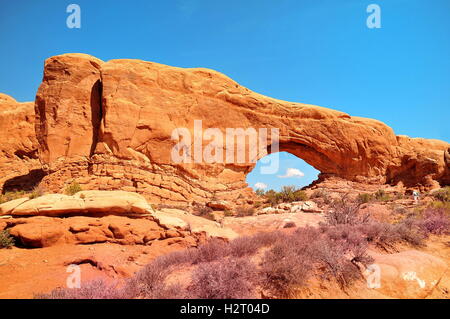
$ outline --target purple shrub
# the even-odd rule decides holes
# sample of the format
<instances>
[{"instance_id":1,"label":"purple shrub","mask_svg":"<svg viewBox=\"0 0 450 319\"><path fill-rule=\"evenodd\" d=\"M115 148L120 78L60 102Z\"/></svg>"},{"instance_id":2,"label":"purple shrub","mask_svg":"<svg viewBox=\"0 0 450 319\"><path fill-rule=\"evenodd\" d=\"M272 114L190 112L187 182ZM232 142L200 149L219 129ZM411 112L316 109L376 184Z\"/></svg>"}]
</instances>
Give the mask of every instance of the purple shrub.
<instances>
[{"instance_id":1,"label":"purple shrub","mask_svg":"<svg viewBox=\"0 0 450 319\"><path fill-rule=\"evenodd\" d=\"M127 294L126 290L117 286L117 284L108 284L104 281L100 279L101 280L95 280L82 284L80 288L58 288L54 290L47 294L41 294L35 295L34 299L127 299L131 297L131 296Z\"/></svg>"},{"instance_id":2,"label":"purple shrub","mask_svg":"<svg viewBox=\"0 0 450 319\"><path fill-rule=\"evenodd\" d=\"M423 215L423 219L421 220L420 225L421 229L428 234L434 234L438 235L447 234L450 232L450 218L448 214L444 209L439 209L429 208L424 211Z\"/></svg>"},{"instance_id":3,"label":"purple shrub","mask_svg":"<svg viewBox=\"0 0 450 319\"><path fill-rule=\"evenodd\" d=\"M208 242L200 246L192 251L192 263L196 264L198 263L215 261L224 257L228 256L230 252L228 244L224 241L219 239L213 238Z\"/></svg>"},{"instance_id":4,"label":"purple shrub","mask_svg":"<svg viewBox=\"0 0 450 319\"><path fill-rule=\"evenodd\" d=\"M235 257L241 257L254 254L261 248L274 244L274 243L284 236L281 232L263 232L250 236L246 236L237 238L233 240L229 243L229 250L231 255Z\"/></svg>"},{"instance_id":5,"label":"purple shrub","mask_svg":"<svg viewBox=\"0 0 450 319\"><path fill-rule=\"evenodd\" d=\"M219 261L201 264L195 269L192 275L192 282L188 289L192 297L203 299L237 299L250 298L254 296L254 292L256 280L256 273L254 264L244 259L230 258Z\"/></svg>"}]
</instances>

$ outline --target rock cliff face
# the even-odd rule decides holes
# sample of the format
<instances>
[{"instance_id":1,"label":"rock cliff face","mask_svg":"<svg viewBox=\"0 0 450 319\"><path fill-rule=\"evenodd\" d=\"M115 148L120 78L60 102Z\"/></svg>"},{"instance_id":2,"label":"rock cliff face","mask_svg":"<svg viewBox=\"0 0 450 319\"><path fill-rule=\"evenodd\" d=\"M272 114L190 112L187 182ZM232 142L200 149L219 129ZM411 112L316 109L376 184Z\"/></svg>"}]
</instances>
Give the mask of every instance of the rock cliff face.
<instances>
[{"instance_id":1,"label":"rock cliff face","mask_svg":"<svg viewBox=\"0 0 450 319\"><path fill-rule=\"evenodd\" d=\"M11 97L0 93L0 193L18 188L23 189L32 188L32 184L44 176L39 162L37 150L38 144L36 138L34 126L35 120L34 103L30 102L22 103L17 102Z\"/></svg>"},{"instance_id":2,"label":"rock cliff face","mask_svg":"<svg viewBox=\"0 0 450 319\"><path fill-rule=\"evenodd\" d=\"M259 148L241 163L236 159L220 163L174 163L171 153L178 141L172 139L174 130L186 128L193 138L187 144L192 147L196 140L193 121L200 120L205 136L208 128L217 128L225 140L226 128L256 129L279 129L279 151L287 151L301 158L322 172L322 177L336 176L350 180L372 183L403 183L407 186L433 187L450 183L450 144L437 140L415 139L404 136L396 136L390 127L376 120L353 117L345 113L317 106L281 101L252 92L220 73L206 69L185 69L137 60L114 60L103 62L92 56L81 54L66 54L48 59L45 64L43 81L38 91L35 104L36 120L36 131L40 159L47 174L42 183L50 190L58 191L74 178L87 189L118 189L138 192L155 202L205 201L212 198L235 200L248 196L252 193L245 183L245 176L255 167L253 160L268 154ZM205 147L212 141L226 154L225 148L217 135L200 137ZM270 133L263 141L272 146ZM247 150L250 142L249 137L244 143ZM243 146L233 140L231 146ZM274 151L274 146L269 148L269 153Z\"/></svg>"}]
</instances>

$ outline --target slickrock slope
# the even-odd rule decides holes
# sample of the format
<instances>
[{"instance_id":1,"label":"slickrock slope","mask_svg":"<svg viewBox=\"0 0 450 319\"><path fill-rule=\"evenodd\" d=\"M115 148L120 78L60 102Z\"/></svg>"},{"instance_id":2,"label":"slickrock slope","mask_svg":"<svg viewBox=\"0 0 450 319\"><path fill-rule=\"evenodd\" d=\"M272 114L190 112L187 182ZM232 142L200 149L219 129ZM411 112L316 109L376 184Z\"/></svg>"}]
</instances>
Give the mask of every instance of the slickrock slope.
<instances>
[{"instance_id":1,"label":"slickrock slope","mask_svg":"<svg viewBox=\"0 0 450 319\"><path fill-rule=\"evenodd\" d=\"M34 126L35 120L34 104L32 102L20 103L15 100L10 96L0 93L0 192L16 188L30 188L33 180L41 178L44 174L40 170L41 166L38 160L37 147L37 143Z\"/></svg>"},{"instance_id":2,"label":"slickrock slope","mask_svg":"<svg viewBox=\"0 0 450 319\"><path fill-rule=\"evenodd\" d=\"M7 229L19 242L23 247L46 247L61 244L87 244L107 242L128 245L153 245L156 241L169 245L176 243L184 243L186 247L196 245L198 241L213 237L228 240L238 236L232 229L224 227L215 222L177 210L161 211L155 211L140 194L120 191L82 191L72 196L57 194L48 194L34 199L22 198L4 203L0 205L0 231Z\"/></svg>"},{"instance_id":3,"label":"slickrock slope","mask_svg":"<svg viewBox=\"0 0 450 319\"><path fill-rule=\"evenodd\" d=\"M218 128L225 140L226 128L278 128L280 132L280 151L287 151L301 158L322 172L321 177L333 176L365 183L402 183L408 187L433 187L450 183L450 144L438 140L414 139L404 136L396 136L390 127L376 120L353 117L345 113L317 106L281 101L252 92L220 73L206 69L185 69L137 60L114 60L103 62L92 56L81 54L66 54L48 59L45 64L43 81L37 94L35 106L37 122L36 127L40 159L48 175L42 181L49 191L59 191L74 178L87 189L118 189L140 193L153 202L207 201L213 198L234 201L249 197L252 193L245 182L245 177L255 165L247 156L245 163L238 163L236 157L232 163L174 163L170 154L177 141L171 138L175 129L187 128L193 137L189 145L194 145L194 120L202 120L202 129ZM260 158L267 154L259 149L253 158ZM211 142L204 138L203 147ZM266 140L271 145L270 134Z\"/></svg>"}]
</instances>

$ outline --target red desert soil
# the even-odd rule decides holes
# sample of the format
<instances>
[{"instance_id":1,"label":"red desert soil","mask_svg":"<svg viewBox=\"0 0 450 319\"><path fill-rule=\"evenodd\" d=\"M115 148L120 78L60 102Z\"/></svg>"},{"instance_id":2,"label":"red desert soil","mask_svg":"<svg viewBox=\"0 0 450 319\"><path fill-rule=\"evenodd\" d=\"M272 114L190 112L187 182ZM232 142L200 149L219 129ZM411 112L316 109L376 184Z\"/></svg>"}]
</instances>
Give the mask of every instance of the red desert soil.
<instances>
[{"instance_id":1,"label":"red desert soil","mask_svg":"<svg viewBox=\"0 0 450 319\"><path fill-rule=\"evenodd\" d=\"M175 244L170 246L154 244L150 246L134 245L123 245L106 243L91 245L62 245L33 249L13 248L0 250L0 298L33 298L34 294L51 291L57 287L66 287L66 280L69 275L66 271L69 264L80 263L82 282L100 278L110 281L128 276L157 256L181 248Z\"/></svg>"},{"instance_id":2,"label":"red desert soil","mask_svg":"<svg viewBox=\"0 0 450 319\"><path fill-rule=\"evenodd\" d=\"M82 283L95 279L102 278L109 282L129 276L157 256L182 248L181 244L173 244L168 246L162 241L154 243L150 246L138 245L122 245L110 243L105 243L89 245L60 245L43 248L27 249L14 247L10 249L0 249L0 298L33 298L34 294L48 292L57 287L66 287L67 267L70 263L80 264ZM364 280L343 291L336 285L329 283L325 286L322 282L313 280L308 288L300 291L297 297L302 298L387 298L375 290L366 288ZM431 236L427 242L427 246L419 250L441 258L450 266L450 236ZM253 231L272 230L279 228L285 218L284 214L259 216L258 223L254 224ZM437 287L426 297L448 299L450 290L450 277L447 271ZM289 214L289 219L295 221L298 226L314 225L320 221L322 216L318 214ZM242 217L227 221L228 225L241 234L249 230L254 217ZM184 280L189 269L173 275L172 279ZM408 250L412 247L399 247L399 251Z\"/></svg>"}]
</instances>

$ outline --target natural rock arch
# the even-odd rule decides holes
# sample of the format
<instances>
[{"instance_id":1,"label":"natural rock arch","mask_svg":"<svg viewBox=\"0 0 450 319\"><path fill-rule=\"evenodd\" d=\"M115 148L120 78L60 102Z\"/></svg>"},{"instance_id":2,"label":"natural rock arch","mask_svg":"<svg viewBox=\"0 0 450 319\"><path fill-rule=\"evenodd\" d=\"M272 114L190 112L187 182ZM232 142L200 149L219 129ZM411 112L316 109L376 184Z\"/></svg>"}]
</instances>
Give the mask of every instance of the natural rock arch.
<instances>
[{"instance_id":1,"label":"natural rock arch","mask_svg":"<svg viewBox=\"0 0 450 319\"><path fill-rule=\"evenodd\" d=\"M203 201L214 196L232 199L251 193L245 182L245 175L253 169L254 163L207 164L203 163L174 164L169 154L176 142L171 139L172 130L185 126L193 135L194 120L202 120L203 128L217 128L225 133L225 128L278 128L280 133L280 151L286 151L300 157L326 175L336 176L350 180L374 183L396 183L401 181L408 186L421 185L432 187L438 184L450 184L449 144L439 140L415 139L404 136L396 136L391 128L376 120L350 116L345 113L317 106L281 101L255 93L216 71L201 68L185 69L137 60L113 60L106 62L85 54L66 54L48 59L45 64L44 77L36 98L36 131L41 162L49 174L42 182L58 191L67 181L75 178L87 188L104 189L120 189L139 192L156 201Z\"/></svg>"}]
</instances>

